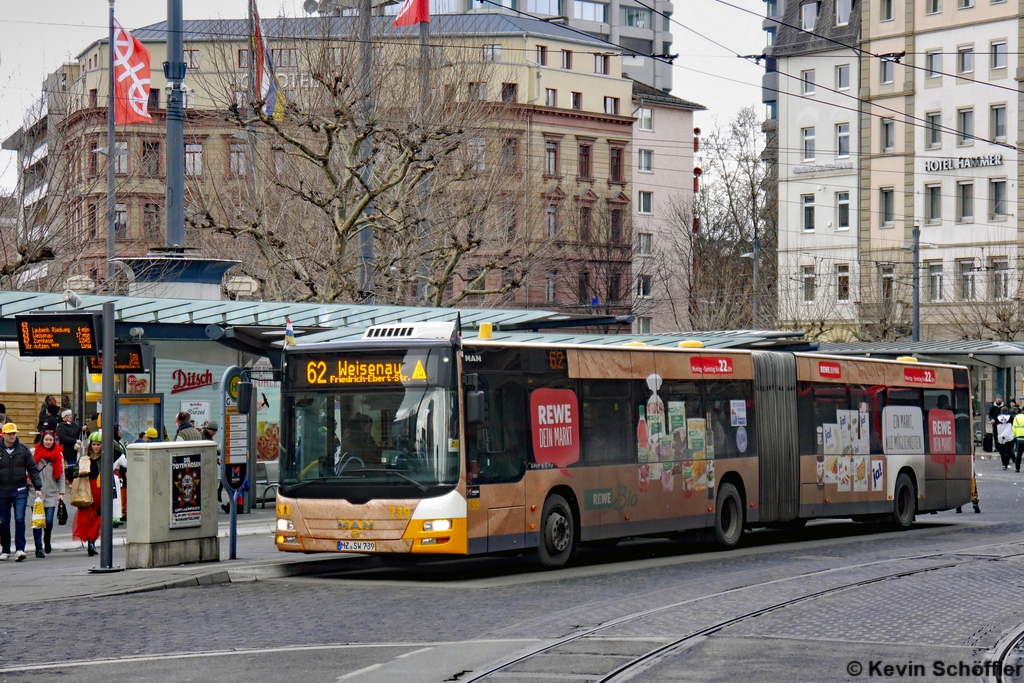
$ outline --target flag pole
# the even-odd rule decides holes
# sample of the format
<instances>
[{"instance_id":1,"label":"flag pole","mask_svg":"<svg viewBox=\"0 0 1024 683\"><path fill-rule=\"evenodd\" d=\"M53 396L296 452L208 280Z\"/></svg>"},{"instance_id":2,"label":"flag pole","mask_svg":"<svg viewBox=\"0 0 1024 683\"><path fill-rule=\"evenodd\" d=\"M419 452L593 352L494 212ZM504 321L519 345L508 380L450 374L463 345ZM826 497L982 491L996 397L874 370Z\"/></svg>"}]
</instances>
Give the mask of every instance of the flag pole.
<instances>
[{"instance_id":1,"label":"flag pole","mask_svg":"<svg viewBox=\"0 0 1024 683\"><path fill-rule=\"evenodd\" d=\"M429 22L420 21L418 25L419 29L420 57L419 71L420 83L420 124L423 128L424 136L424 145L428 145L426 133L427 121L431 95L430 78L430 51ZM427 286L430 277L431 263L425 245L421 244L421 258L418 266L419 274L416 290L418 294L416 304L423 305L428 303L426 299L428 295ZM428 175L422 179L420 186L420 222L419 229L421 242L427 241L430 233L428 203L430 192L430 179Z\"/></svg>"},{"instance_id":2,"label":"flag pole","mask_svg":"<svg viewBox=\"0 0 1024 683\"><path fill-rule=\"evenodd\" d=\"M107 293L114 293L113 281L114 273L115 247L115 165L116 161L115 122L115 76L114 61L115 57L114 34L114 14L115 0L108 0L109 8L108 103L107 132L107 210L106 263L105 271L106 289Z\"/></svg>"}]
</instances>

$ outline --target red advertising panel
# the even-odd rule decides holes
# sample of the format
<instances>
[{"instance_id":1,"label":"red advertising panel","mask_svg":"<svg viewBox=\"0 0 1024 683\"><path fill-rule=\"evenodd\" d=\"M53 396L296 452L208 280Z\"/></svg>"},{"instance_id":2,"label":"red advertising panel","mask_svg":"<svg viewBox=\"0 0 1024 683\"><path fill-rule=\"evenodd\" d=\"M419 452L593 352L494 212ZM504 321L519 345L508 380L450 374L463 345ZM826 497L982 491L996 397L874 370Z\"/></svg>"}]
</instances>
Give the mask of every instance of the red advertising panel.
<instances>
[{"instance_id":1,"label":"red advertising panel","mask_svg":"<svg viewBox=\"0 0 1024 683\"><path fill-rule=\"evenodd\" d=\"M842 371L840 363L827 361L819 361L818 366L819 376L834 379L841 379L842 375Z\"/></svg>"},{"instance_id":2,"label":"red advertising panel","mask_svg":"<svg viewBox=\"0 0 1024 683\"><path fill-rule=\"evenodd\" d=\"M691 372L696 373L716 375L717 374L733 374L734 370L732 358L726 357L701 356L699 357L691 357L690 361L691 367Z\"/></svg>"},{"instance_id":3,"label":"red advertising panel","mask_svg":"<svg viewBox=\"0 0 1024 683\"><path fill-rule=\"evenodd\" d=\"M936 384L936 374L934 370L929 368L904 368L904 380L909 383L922 384Z\"/></svg>"},{"instance_id":4,"label":"red advertising panel","mask_svg":"<svg viewBox=\"0 0 1024 683\"><path fill-rule=\"evenodd\" d=\"M933 461L942 464L948 472L953 459L945 456L952 456L956 455L955 433L954 429L955 417L953 411L941 409L931 409L928 413L929 448Z\"/></svg>"},{"instance_id":5,"label":"red advertising panel","mask_svg":"<svg viewBox=\"0 0 1024 683\"><path fill-rule=\"evenodd\" d=\"M534 459L538 465L549 464L562 469L578 461L580 454L580 432L577 395L570 389L537 389L531 393L530 403Z\"/></svg>"}]
</instances>

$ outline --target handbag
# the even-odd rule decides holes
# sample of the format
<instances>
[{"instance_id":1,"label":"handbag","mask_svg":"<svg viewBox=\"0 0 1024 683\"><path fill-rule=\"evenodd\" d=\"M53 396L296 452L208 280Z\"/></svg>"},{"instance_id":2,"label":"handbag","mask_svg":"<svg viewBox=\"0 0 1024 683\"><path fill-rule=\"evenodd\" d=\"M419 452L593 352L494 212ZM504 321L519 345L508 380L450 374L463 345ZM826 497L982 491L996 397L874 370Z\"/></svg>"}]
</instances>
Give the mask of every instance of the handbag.
<instances>
[{"instance_id":1,"label":"handbag","mask_svg":"<svg viewBox=\"0 0 1024 683\"><path fill-rule=\"evenodd\" d=\"M87 508L92 506L94 502L89 478L80 476L74 479L71 488L71 504L78 508Z\"/></svg>"},{"instance_id":2,"label":"handbag","mask_svg":"<svg viewBox=\"0 0 1024 683\"><path fill-rule=\"evenodd\" d=\"M34 503L31 521L31 529L44 529L46 526L46 520L44 504L41 499L37 499Z\"/></svg>"},{"instance_id":3,"label":"handbag","mask_svg":"<svg viewBox=\"0 0 1024 683\"><path fill-rule=\"evenodd\" d=\"M91 471L91 457L86 456L79 459L77 464L78 468L77 476L80 477L89 475Z\"/></svg>"},{"instance_id":4,"label":"handbag","mask_svg":"<svg viewBox=\"0 0 1024 683\"><path fill-rule=\"evenodd\" d=\"M58 504L56 512L57 519L59 525L66 525L68 518L68 512L65 504L63 500L58 500Z\"/></svg>"}]
</instances>

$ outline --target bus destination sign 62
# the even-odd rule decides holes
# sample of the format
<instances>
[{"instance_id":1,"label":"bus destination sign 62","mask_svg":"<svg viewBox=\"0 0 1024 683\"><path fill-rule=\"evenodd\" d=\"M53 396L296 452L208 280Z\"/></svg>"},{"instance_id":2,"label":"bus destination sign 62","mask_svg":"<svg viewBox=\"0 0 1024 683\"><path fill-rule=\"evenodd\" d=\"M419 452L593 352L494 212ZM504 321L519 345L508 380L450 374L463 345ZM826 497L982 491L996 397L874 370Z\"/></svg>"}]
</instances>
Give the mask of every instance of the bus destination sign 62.
<instances>
[{"instance_id":1,"label":"bus destination sign 62","mask_svg":"<svg viewBox=\"0 0 1024 683\"><path fill-rule=\"evenodd\" d=\"M99 328L97 317L89 313L69 313L65 314L43 314L15 316L18 335L19 354L23 356L95 356L98 352L98 336Z\"/></svg>"},{"instance_id":2,"label":"bus destination sign 62","mask_svg":"<svg viewBox=\"0 0 1024 683\"><path fill-rule=\"evenodd\" d=\"M314 386L324 386L328 385L343 386L377 385L382 384L400 384L413 380L426 381L428 377L422 359L417 359L411 369L405 366L402 361L390 360L379 360L367 361L355 359L337 359L323 360L312 359L304 361L304 371L298 375L305 378L307 384Z\"/></svg>"}]
</instances>

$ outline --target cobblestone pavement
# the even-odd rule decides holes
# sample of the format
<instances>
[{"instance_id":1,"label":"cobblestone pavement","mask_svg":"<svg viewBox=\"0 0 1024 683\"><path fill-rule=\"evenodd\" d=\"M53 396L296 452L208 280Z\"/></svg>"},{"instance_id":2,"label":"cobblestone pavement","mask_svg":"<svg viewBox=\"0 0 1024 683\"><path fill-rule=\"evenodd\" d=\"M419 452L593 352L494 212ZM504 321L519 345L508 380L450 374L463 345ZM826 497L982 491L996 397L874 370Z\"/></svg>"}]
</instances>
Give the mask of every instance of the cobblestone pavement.
<instances>
[{"instance_id":1,"label":"cobblestone pavement","mask_svg":"<svg viewBox=\"0 0 1024 683\"><path fill-rule=\"evenodd\" d=\"M381 569L375 560L353 560L353 570L333 576L211 586L105 598L7 606L0 627L0 681L245 680L271 675L275 680L428 681L459 680L518 651L639 611L689 601L684 605L616 626L517 668L494 680L586 680L660 644L732 617L811 593L899 572L929 570L820 596L725 628L639 674L635 680L858 680L845 671L850 661L882 658L891 661L977 658L1024 618L1024 475L1010 476L991 461L979 461L983 513L926 515L909 532L892 532L845 522L816 522L799 532L761 531L749 534L742 547L729 553L664 541L630 542L611 550L585 550L570 568L547 573L516 559L492 558L397 571ZM105 660L100 664L23 669L39 663ZM231 648L253 651L228 656ZM119 664L109 660L137 657Z\"/></svg>"}]
</instances>

